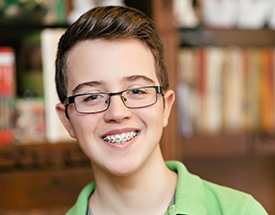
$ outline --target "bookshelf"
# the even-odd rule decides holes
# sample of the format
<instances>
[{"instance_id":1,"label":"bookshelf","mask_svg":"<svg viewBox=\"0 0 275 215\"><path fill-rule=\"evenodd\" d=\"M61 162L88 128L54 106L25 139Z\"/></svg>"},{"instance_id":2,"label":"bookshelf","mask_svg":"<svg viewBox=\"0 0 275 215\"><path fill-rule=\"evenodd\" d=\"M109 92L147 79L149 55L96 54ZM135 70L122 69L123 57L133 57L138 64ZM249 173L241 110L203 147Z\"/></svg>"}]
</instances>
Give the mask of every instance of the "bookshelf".
<instances>
[{"instance_id":1,"label":"bookshelf","mask_svg":"<svg viewBox=\"0 0 275 215\"><path fill-rule=\"evenodd\" d=\"M275 210L274 206L275 190L274 158L275 152L275 131L273 126L273 129L265 129L261 128L248 130L241 129L229 132L222 130L218 132L208 133L199 132L190 136L185 136L180 133L179 144L177 145L180 155L178 155L185 163L191 172L193 172L208 180L244 191L250 193L263 204L270 214L274 214ZM246 49L260 49L271 48L275 51L275 31L268 29L251 30L239 29L218 29L203 27L197 28L183 28L179 29L179 50L184 48L191 49L224 48L233 47L241 50ZM176 73L179 81L180 79L180 74Z\"/></svg>"},{"instance_id":2,"label":"bookshelf","mask_svg":"<svg viewBox=\"0 0 275 215\"><path fill-rule=\"evenodd\" d=\"M197 134L192 137L185 137L181 135L182 148L180 157L191 158L214 157L231 156L237 156L268 155L274 153L275 146L274 141L274 136L275 132L274 128L269 130L262 129L246 131L239 130L231 133L227 133L222 131L218 133L209 135L205 134ZM243 29L218 29L203 27L198 28L183 28L179 29L180 47L193 49L200 48L216 47L220 48L233 47L243 49L248 49L275 48L275 31L268 29L251 30Z\"/></svg>"}]
</instances>

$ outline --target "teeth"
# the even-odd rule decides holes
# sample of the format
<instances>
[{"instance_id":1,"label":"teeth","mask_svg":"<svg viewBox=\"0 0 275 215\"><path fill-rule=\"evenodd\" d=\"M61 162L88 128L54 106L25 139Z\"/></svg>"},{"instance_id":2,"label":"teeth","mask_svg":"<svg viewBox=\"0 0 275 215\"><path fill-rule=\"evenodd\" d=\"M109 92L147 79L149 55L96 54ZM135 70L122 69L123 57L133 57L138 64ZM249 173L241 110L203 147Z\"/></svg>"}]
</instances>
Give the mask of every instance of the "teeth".
<instances>
[{"instance_id":1,"label":"teeth","mask_svg":"<svg viewBox=\"0 0 275 215\"><path fill-rule=\"evenodd\" d=\"M138 135L138 132L136 131L132 131L134 132L131 132L119 134L107 136L103 138L104 141L109 142L115 144L122 144L128 141L129 141Z\"/></svg>"}]
</instances>

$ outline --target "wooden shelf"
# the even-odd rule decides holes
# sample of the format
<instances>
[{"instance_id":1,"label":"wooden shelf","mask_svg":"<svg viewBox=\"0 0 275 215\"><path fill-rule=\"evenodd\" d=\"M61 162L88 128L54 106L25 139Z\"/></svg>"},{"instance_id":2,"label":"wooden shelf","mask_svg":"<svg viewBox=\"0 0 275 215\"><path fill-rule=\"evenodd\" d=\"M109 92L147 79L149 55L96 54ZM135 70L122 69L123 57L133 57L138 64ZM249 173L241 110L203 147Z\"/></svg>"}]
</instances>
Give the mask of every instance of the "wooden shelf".
<instances>
[{"instance_id":1,"label":"wooden shelf","mask_svg":"<svg viewBox=\"0 0 275 215\"><path fill-rule=\"evenodd\" d=\"M69 205L72 206L76 200L77 196L84 186L91 182L93 179L92 171L90 167L79 167L77 168L58 169L44 170L43 169L37 170L7 172L1 173L0 182L0 188L1 192L0 199L0 208L1 212L6 210L7 211L12 210L17 211L35 208L60 207Z\"/></svg>"},{"instance_id":2,"label":"wooden shelf","mask_svg":"<svg viewBox=\"0 0 275 215\"><path fill-rule=\"evenodd\" d=\"M223 134L213 135L200 135L186 138L181 136L181 140L178 145L180 149L181 153L181 158L186 159L210 159L225 158L255 156L264 156L275 155L275 132L265 133L255 133L250 133Z\"/></svg>"},{"instance_id":3,"label":"wooden shelf","mask_svg":"<svg viewBox=\"0 0 275 215\"><path fill-rule=\"evenodd\" d=\"M90 162L75 142L69 143L58 143L54 144L46 143L18 145L0 145L0 188L2 195L0 195L0 208L1 212L8 211L3 214L28 214L34 211L38 214L46 214L44 212L53 208L51 214L63 214L68 208L74 204L78 195L82 188L93 180L93 176ZM14 202L13 200L21 200Z\"/></svg>"},{"instance_id":4,"label":"wooden shelf","mask_svg":"<svg viewBox=\"0 0 275 215\"><path fill-rule=\"evenodd\" d=\"M23 38L27 35L34 32L38 32L46 28L67 28L69 24L62 24L46 25L39 23L32 23L24 22L20 23L8 22L0 22L0 26L1 32L5 32L1 34L0 35L0 46L12 46L16 48L21 43Z\"/></svg>"},{"instance_id":5,"label":"wooden shelf","mask_svg":"<svg viewBox=\"0 0 275 215\"><path fill-rule=\"evenodd\" d=\"M273 156L274 158L275 152L275 133L273 132L267 132L263 133L259 133L255 135L255 141L254 150L254 154L262 156L262 155L269 156Z\"/></svg>"},{"instance_id":6,"label":"wooden shelf","mask_svg":"<svg viewBox=\"0 0 275 215\"><path fill-rule=\"evenodd\" d=\"M210 159L253 156L266 156L275 154L275 132L261 133L241 133L209 135L199 135L191 137L181 137L181 138L176 147L180 154L179 157L186 160L191 159ZM78 167L90 167L90 162L86 155L82 152L77 143L73 142L66 143L62 142L58 143L44 143L17 145L4 145L0 146L0 172L10 172L24 170L33 170L42 169L46 170L55 169L62 169Z\"/></svg>"},{"instance_id":7,"label":"wooden shelf","mask_svg":"<svg viewBox=\"0 0 275 215\"><path fill-rule=\"evenodd\" d=\"M180 40L181 46L189 46L193 47L200 46L210 46L208 45L217 46L228 46L249 47L269 47L275 45L275 30L265 29L256 30L236 29L220 29L198 28L179 28Z\"/></svg>"},{"instance_id":8,"label":"wooden shelf","mask_svg":"<svg viewBox=\"0 0 275 215\"><path fill-rule=\"evenodd\" d=\"M39 170L63 169L77 167L86 167L90 166L90 161L75 142L71 142L67 143L53 143L55 144L47 143L28 144L22 145L0 145L0 172L9 172L26 170L34 170L41 169Z\"/></svg>"},{"instance_id":9,"label":"wooden shelf","mask_svg":"<svg viewBox=\"0 0 275 215\"><path fill-rule=\"evenodd\" d=\"M193 159L214 158L227 157L240 156L244 156L248 153L249 143L250 136L245 134L233 134L231 135L204 135L196 136L189 138L182 138L181 143L181 150L183 159Z\"/></svg>"}]
</instances>

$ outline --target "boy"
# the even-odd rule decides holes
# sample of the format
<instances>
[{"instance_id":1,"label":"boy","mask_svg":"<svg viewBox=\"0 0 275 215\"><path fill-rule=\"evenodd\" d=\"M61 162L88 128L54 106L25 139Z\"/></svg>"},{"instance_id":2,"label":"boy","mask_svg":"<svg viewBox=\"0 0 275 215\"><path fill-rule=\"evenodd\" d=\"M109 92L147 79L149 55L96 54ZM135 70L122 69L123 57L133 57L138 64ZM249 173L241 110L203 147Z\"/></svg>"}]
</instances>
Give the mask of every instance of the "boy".
<instances>
[{"instance_id":1,"label":"boy","mask_svg":"<svg viewBox=\"0 0 275 215\"><path fill-rule=\"evenodd\" d=\"M67 214L93 214L97 215L128 214L146 214L150 215L171 214L267 214L262 206L249 195L205 181L189 173L182 163L174 161L164 162L159 144L163 129L167 124L171 108L175 98L174 92L169 89L168 78L163 58L163 48L155 26L149 18L136 9L125 7L109 7L97 7L83 14L67 31L60 39L56 62L56 78L57 90L61 103L56 105L57 112L63 124L71 136L77 140L80 146L91 161L95 182L86 186L80 194L76 203Z\"/></svg>"}]
</instances>

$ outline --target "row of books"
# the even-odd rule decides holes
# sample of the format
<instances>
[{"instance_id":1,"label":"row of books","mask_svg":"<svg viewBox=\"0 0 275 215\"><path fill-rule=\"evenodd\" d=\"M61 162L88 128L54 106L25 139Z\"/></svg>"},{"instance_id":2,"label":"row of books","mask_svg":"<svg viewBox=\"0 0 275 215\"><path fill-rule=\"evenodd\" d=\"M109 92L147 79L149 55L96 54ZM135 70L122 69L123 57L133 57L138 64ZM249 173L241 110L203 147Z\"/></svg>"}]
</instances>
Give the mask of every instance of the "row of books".
<instances>
[{"instance_id":1,"label":"row of books","mask_svg":"<svg viewBox=\"0 0 275 215\"><path fill-rule=\"evenodd\" d=\"M63 127L55 111L55 106L59 101L55 89L54 76L55 70L54 65L58 40L64 32L64 29L43 29L39 35L40 38L39 43L40 48L39 49L35 48L35 52L40 49L41 54L35 54L36 58L40 57L42 59L32 59L35 61L42 61L41 75L43 79L43 92L42 94L34 88L38 84L30 83L25 83L18 88L24 88L24 92L22 96L17 93L17 86L21 84L16 82L24 78L24 82L34 82L38 79L30 78L25 78L39 73L36 71L33 73L29 71L25 71L19 66L23 66L17 58L20 58L20 51L15 52L12 47L0 47L0 144L25 143L56 142L70 140L69 136ZM28 49L28 56L33 56ZM36 65L39 63L33 63Z\"/></svg>"},{"instance_id":2,"label":"row of books","mask_svg":"<svg viewBox=\"0 0 275 215\"><path fill-rule=\"evenodd\" d=\"M215 134L221 132L227 132L264 131L275 131L275 63L275 48L251 48L229 47L200 47L196 48L184 48L179 51L179 82L177 91L180 119L181 131L184 136L188 136L200 133Z\"/></svg>"}]
</instances>

